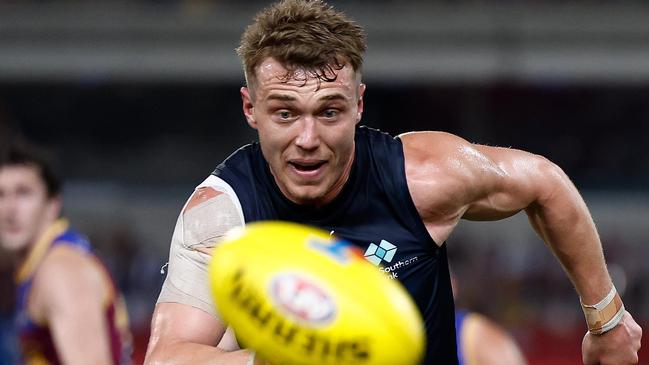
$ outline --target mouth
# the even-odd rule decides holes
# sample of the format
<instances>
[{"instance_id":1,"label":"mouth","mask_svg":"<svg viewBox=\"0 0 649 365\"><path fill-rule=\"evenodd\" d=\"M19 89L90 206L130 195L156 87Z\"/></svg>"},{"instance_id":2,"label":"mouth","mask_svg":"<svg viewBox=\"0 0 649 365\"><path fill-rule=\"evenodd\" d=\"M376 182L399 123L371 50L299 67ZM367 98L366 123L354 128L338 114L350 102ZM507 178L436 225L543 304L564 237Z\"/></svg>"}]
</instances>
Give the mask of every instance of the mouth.
<instances>
[{"instance_id":1,"label":"mouth","mask_svg":"<svg viewBox=\"0 0 649 365\"><path fill-rule=\"evenodd\" d=\"M20 227L12 225L3 225L5 226L1 226L2 230L3 231L8 234L16 234L21 232L21 231Z\"/></svg>"},{"instance_id":2,"label":"mouth","mask_svg":"<svg viewBox=\"0 0 649 365\"><path fill-rule=\"evenodd\" d=\"M287 162L294 172L301 176L312 177L318 175L323 169L327 162L320 160L292 160Z\"/></svg>"}]
</instances>

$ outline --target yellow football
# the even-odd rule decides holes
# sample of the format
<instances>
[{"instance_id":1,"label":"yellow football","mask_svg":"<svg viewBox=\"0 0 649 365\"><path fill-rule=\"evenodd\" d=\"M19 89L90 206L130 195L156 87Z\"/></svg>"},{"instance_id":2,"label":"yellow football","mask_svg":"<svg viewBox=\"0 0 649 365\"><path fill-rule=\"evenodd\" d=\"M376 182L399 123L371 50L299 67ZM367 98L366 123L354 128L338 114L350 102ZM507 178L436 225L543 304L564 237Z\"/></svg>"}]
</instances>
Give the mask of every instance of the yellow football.
<instances>
[{"instance_id":1,"label":"yellow football","mask_svg":"<svg viewBox=\"0 0 649 365\"><path fill-rule=\"evenodd\" d=\"M410 296L398 281L389 279L374 266L365 260L362 253L346 242L330 235L325 231L293 223L270 221L249 224L243 229L233 230L214 251L209 271L211 286L218 312L234 330L241 345L253 349L263 358L281 365L406 365L417 364L421 361L425 344L424 330L420 314Z\"/></svg>"}]
</instances>

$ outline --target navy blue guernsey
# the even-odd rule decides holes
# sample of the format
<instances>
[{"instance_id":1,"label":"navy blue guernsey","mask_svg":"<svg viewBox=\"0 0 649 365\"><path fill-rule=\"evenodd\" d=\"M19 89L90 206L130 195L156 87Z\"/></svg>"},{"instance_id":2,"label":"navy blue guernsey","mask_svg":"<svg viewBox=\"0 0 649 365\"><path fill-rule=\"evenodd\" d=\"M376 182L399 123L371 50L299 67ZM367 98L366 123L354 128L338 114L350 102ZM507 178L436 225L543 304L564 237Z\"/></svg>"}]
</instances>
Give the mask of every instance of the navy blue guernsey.
<instances>
[{"instance_id":1,"label":"navy blue guernsey","mask_svg":"<svg viewBox=\"0 0 649 365\"><path fill-rule=\"evenodd\" d=\"M286 198L279 189L262 154L259 144L254 143L241 148L215 169L213 174L227 182L234 190L241 204L246 222L266 220L286 220L314 226L327 230L359 247L365 254L366 258L391 278L400 280L414 299L424 318L427 337L427 350L424 364L457 364L454 307L445 244L440 247L431 239L414 205L407 186L402 145L400 140L380 131L360 126L356 129L355 144L355 158L349 178L340 194L330 203L319 208L295 204Z\"/></svg>"}]
</instances>

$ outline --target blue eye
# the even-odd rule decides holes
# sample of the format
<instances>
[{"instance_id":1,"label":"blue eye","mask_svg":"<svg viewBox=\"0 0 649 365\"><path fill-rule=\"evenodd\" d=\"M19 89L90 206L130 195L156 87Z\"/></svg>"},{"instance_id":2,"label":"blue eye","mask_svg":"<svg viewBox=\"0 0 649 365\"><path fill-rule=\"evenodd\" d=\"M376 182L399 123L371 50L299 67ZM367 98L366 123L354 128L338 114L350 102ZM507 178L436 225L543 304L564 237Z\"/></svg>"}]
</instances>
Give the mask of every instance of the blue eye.
<instances>
[{"instance_id":1,"label":"blue eye","mask_svg":"<svg viewBox=\"0 0 649 365\"><path fill-rule=\"evenodd\" d=\"M327 118L333 118L337 116L338 115L338 111L334 109L326 109L325 111L324 109L323 115Z\"/></svg>"}]
</instances>

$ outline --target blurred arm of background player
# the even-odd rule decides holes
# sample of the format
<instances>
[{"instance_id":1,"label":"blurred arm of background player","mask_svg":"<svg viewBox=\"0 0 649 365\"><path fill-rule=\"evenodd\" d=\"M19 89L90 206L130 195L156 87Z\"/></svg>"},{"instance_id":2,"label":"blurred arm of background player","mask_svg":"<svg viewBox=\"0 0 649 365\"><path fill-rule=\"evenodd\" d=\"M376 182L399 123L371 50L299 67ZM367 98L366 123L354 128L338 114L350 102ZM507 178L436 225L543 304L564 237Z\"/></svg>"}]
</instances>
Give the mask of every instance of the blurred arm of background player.
<instances>
[{"instance_id":1,"label":"blurred arm of background player","mask_svg":"<svg viewBox=\"0 0 649 365\"><path fill-rule=\"evenodd\" d=\"M524 355L514 338L501 326L483 315L461 309L456 309L456 333L458 353L458 357L460 360L460 365L527 365ZM453 291L453 295L457 304L457 298L462 296L458 281L456 274L451 273L451 280Z\"/></svg>"},{"instance_id":2,"label":"blurred arm of background player","mask_svg":"<svg viewBox=\"0 0 649 365\"><path fill-rule=\"evenodd\" d=\"M605 262L601 243L593 221L584 201L574 185L560 168L543 157L519 150L476 145L451 134L439 132L421 132L402 135L408 185L415 204L429 232L436 242L445 242L461 218L472 220L497 220L511 216L522 210L526 212L533 227L556 256L569 276L583 303L594 304L606 297L613 287ZM625 311L619 324L609 331L597 336L587 333L582 348L582 355L586 365L607 364L637 364L642 330L629 313Z\"/></svg>"},{"instance_id":3,"label":"blurred arm of background player","mask_svg":"<svg viewBox=\"0 0 649 365\"><path fill-rule=\"evenodd\" d=\"M101 269L90 259L81 255L70 247L59 246L54 248L44 261L35 279L29 310L36 319L48 323L57 352L64 364L73 365L95 364L100 365L113 363L109 347L108 330L104 310L105 300L112 290Z\"/></svg>"},{"instance_id":4,"label":"blurred arm of background player","mask_svg":"<svg viewBox=\"0 0 649 365\"><path fill-rule=\"evenodd\" d=\"M457 328L459 341L457 344L463 360L463 365L527 365L522 353L514 339L499 325L486 317L476 313L470 312L465 314L465 317L460 328Z\"/></svg>"}]
</instances>

